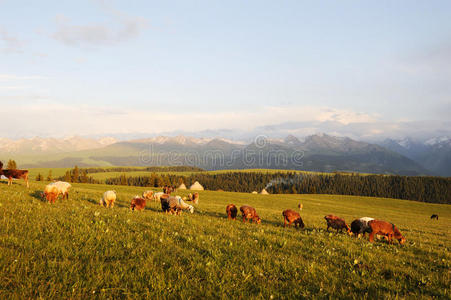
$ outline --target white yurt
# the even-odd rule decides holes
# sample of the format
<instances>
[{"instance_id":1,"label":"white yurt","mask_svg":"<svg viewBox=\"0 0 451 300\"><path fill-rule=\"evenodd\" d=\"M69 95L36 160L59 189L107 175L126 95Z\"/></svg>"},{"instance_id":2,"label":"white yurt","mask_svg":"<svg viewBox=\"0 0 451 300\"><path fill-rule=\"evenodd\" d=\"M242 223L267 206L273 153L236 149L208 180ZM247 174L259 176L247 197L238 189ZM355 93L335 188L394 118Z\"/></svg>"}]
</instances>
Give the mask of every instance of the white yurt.
<instances>
[{"instance_id":1,"label":"white yurt","mask_svg":"<svg viewBox=\"0 0 451 300\"><path fill-rule=\"evenodd\" d=\"M189 189L192 190L204 190L204 188L197 180L195 183L191 185Z\"/></svg>"},{"instance_id":2,"label":"white yurt","mask_svg":"<svg viewBox=\"0 0 451 300\"><path fill-rule=\"evenodd\" d=\"M186 190L187 188L185 184L183 183L176 189L181 190Z\"/></svg>"},{"instance_id":3,"label":"white yurt","mask_svg":"<svg viewBox=\"0 0 451 300\"><path fill-rule=\"evenodd\" d=\"M269 195L269 193L265 190L267 189L263 189L260 193L260 194L265 195Z\"/></svg>"}]
</instances>

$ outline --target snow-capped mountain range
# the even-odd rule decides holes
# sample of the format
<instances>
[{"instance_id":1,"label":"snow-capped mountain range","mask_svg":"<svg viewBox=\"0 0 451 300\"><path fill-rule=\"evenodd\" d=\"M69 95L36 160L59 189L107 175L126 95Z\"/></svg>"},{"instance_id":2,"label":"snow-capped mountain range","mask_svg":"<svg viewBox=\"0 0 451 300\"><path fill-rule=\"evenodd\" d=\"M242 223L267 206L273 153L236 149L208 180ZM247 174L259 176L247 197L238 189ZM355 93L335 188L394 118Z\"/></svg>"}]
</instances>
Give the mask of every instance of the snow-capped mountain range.
<instances>
[{"instance_id":1,"label":"snow-capped mountain range","mask_svg":"<svg viewBox=\"0 0 451 300\"><path fill-rule=\"evenodd\" d=\"M447 136L432 137L423 141L419 141L411 138L395 139L388 139L377 143L354 140L348 137L338 137L322 133L299 138L291 134L283 139L267 139L261 136L252 140L238 141L222 138L201 138L182 135L174 136L161 136L121 141L112 137L90 138L75 136L63 138L36 138L14 140L10 139L0 138L0 159L5 160L11 158L22 158L23 164L28 167L57 166L73 166L76 162L79 166L114 165L136 165L144 163L137 158L143 151L148 151L148 145L153 145L154 149L163 153L173 151L180 153L187 152L192 152L204 153L212 150L216 151L220 150L228 155L233 150L240 150L257 146L260 150L262 142L267 151L301 151L305 153L304 162L304 169L323 171L339 170L381 173L420 174L451 176L451 139ZM240 169L240 164L236 162L232 167ZM209 165L203 165L204 168L214 168ZM278 165L271 165L270 168L278 168ZM263 168L268 166L254 166Z\"/></svg>"},{"instance_id":2,"label":"snow-capped mountain range","mask_svg":"<svg viewBox=\"0 0 451 300\"><path fill-rule=\"evenodd\" d=\"M117 142L117 139L110 137L103 137L98 139L86 138L78 136L69 136L71 137L57 138L46 138L36 137L28 139L20 139L16 140L3 138L0 138L0 153L24 154L43 153L54 153L78 151L83 150L101 148Z\"/></svg>"},{"instance_id":3,"label":"snow-capped mountain range","mask_svg":"<svg viewBox=\"0 0 451 300\"><path fill-rule=\"evenodd\" d=\"M432 171L435 174L443 176L451 176L451 138L447 136L442 136L438 137L434 137L422 142L411 138L397 139L399 140L391 139L387 139L378 144L388 149L401 154L415 161L425 168Z\"/></svg>"}]
</instances>

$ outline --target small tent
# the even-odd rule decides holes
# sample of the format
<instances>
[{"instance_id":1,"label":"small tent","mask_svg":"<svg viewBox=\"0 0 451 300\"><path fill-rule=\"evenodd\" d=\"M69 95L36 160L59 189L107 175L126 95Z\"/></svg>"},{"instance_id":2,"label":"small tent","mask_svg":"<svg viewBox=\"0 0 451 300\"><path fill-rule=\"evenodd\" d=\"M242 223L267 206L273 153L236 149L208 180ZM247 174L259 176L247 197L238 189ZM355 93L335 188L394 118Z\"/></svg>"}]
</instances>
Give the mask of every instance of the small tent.
<instances>
[{"instance_id":1,"label":"small tent","mask_svg":"<svg viewBox=\"0 0 451 300\"><path fill-rule=\"evenodd\" d=\"M204 190L204 188L197 180L195 183L191 185L189 189L192 190Z\"/></svg>"},{"instance_id":2,"label":"small tent","mask_svg":"<svg viewBox=\"0 0 451 300\"><path fill-rule=\"evenodd\" d=\"M265 190L267 189L263 189L260 193L260 194L265 195L269 195L269 193Z\"/></svg>"},{"instance_id":3,"label":"small tent","mask_svg":"<svg viewBox=\"0 0 451 300\"><path fill-rule=\"evenodd\" d=\"M253 191L252 194L258 194L258 192L257 191Z\"/></svg>"},{"instance_id":4,"label":"small tent","mask_svg":"<svg viewBox=\"0 0 451 300\"><path fill-rule=\"evenodd\" d=\"M185 184L183 183L176 189L181 190L186 190L187 188Z\"/></svg>"}]
</instances>

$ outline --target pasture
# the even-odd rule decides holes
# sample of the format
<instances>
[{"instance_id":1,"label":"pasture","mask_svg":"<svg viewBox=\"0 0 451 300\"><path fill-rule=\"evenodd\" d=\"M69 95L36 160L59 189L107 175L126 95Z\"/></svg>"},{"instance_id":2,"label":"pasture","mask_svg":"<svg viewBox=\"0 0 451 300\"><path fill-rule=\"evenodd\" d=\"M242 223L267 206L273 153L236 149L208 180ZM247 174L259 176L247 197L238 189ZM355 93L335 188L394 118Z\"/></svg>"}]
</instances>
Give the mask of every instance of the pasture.
<instances>
[{"instance_id":1,"label":"pasture","mask_svg":"<svg viewBox=\"0 0 451 300\"><path fill-rule=\"evenodd\" d=\"M51 205L42 200L39 194L45 184L31 181L29 191L20 180L10 187L0 181L0 298L84 298L92 296L100 298L251 298L281 299L288 298L356 298L360 299L389 298L450 298L451 239L450 232L451 206L392 199L325 195L259 195L225 192L200 191L200 204L195 207L194 214L184 213L181 217L161 213L159 203L150 202L144 212L130 212L129 205L131 197L142 193L146 188L119 186L73 184L69 200L59 200ZM331 213L345 218L349 225L354 218L369 216L395 223L408 241L403 245L389 245L384 240L370 244L367 239L354 239L345 234L326 233L324 216ZM246 204L255 207L262 220L261 225L247 224L226 219L225 208L230 202L239 206ZM283 227L282 211L289 208L296 210L299 202L303 204L302 217L306 226L304 230ZM110 188L117 191L118 199L113 210L98 206L102 193ZM433 213L439 214L439 221L429 219ZM180 191L175 193L185 197L190 191Z\"/></svg>"}]
</instances>

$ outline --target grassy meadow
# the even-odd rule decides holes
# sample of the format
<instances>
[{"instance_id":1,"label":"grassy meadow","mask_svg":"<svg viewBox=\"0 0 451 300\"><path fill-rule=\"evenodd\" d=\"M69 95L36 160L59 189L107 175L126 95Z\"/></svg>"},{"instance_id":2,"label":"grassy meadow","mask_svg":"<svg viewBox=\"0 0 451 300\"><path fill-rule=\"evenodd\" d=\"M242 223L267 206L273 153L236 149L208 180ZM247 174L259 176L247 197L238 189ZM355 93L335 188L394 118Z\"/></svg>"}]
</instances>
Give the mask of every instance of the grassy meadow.
<instances>
[{"instance_id":1,"label":"grassy meadow","mask_svg":"<svg viewBox=\"0 0 451 300\"><path fill-rule=\"evenodd\" d=\"M119 186L73 184L69 200L59 200L51 206L39 197L45 183L32 181L29 190L19 181L9 188L5 181L0 181L0 298L88 298L210 298L258 298L275 299L298 298L328 298L383 299L390 298L429 299L433 297L450 299L451 238L450 233L451 206L392 199L323 195L257 195L240 193L205 191L200 192L200 203L195 208L194 214L184 213L181 217L163 214L158 203L150 202L144 212L131 212L128 207L131 197L142 192L146 188ZM346 235L326 232L324 216L331 213L343 217L349 223L355 218L369 216L392 222L398 226L408 241L404 245L389 245L384 240L371 244L365 239L355 239ZM228 203L253 205L262 219L261 225L226 220L225 208ZM282 211L289 208L295 209L300 201L303 205L302 217L307 227L303 230L283 227ZM109 189L115 189L119 197L113 210L98 206L102 193ZM438 222L429 218L434 212L440 216ZM179 191L178 195L185 196L190 191Z\"/></svg>"}]
</instances>

